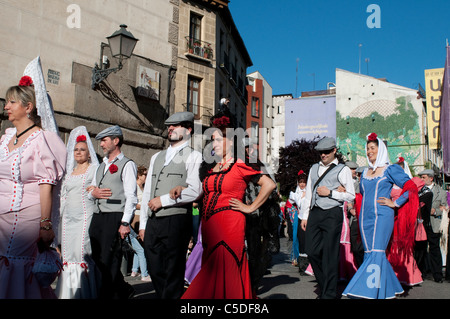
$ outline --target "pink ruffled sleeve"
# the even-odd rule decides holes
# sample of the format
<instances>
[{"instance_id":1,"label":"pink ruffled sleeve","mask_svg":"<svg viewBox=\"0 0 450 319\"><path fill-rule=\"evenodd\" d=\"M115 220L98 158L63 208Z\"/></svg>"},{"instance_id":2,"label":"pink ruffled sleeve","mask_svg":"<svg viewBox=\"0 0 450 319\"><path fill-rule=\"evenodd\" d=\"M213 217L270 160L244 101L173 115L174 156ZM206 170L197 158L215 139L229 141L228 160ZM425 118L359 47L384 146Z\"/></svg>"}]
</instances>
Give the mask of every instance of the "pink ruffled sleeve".
<instances>
[{"instance_id":1,"label":"pink ruffled sleeve","mask_svg":"<svg viewBox=\"0 0 450 319\"><path fill-rule=\"evenodd\" d=\"M38 184L50 184L55 185L64 177L67 155L67 151L65 145L59 136L52 132L43 131L43 137L39 142L35 150L36 154L35 159L33 162L34 167L34 171L38 180Z\"/></svg>"}]
</instances>

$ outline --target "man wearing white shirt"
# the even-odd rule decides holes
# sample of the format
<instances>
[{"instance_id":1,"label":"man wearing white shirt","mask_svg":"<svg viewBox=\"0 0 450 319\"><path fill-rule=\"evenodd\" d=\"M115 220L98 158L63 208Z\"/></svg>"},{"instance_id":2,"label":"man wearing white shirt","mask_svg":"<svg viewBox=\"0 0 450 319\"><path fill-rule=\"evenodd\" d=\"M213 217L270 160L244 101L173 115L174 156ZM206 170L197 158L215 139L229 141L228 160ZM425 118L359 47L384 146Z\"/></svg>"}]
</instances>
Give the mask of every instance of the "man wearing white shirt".
<instances>
[{"instance_id":1,"label":"man wearing white shirt","mask_svg":"<svg viewBox=\"0 0 450 319\"><path fill-rule=\"evenodd\" d=\"M99 297L109 299L116 297L123 299L130 298L134 293L134 289L124 281L120 268L122 259L122 241L130 232L130 223L134 214L137 202L136 178L137 174L136 164L121 152L121 146L123 142L123 135L120 127L116 125L108 128L99 133L96 137L100 144L105 156L102 162L97 169L88 197L95 200L98 210L93 216L89 231L92 249L92 256L101 273L102 283L100 288Z\"/></svg>"},{"instance_id":2,"label":"man wearing white shirt","mask_svg":"<svg viewBox=\"0 0 450 319\"><path fill-rule=\"evenodd\" d=\"M179 299L183 293L184 289L185 258L187 249L192 232L192 204L202 193L202 186L199 176L199 170L202 160L202 154L194 150L189 146L190 139L193 128L194 115L190 112L180 112L174 114L167 119L165 123L168 127L168 138L170 145L167 149L152 155L143 194L140 218L140 227L139 234L144 243L144 248L153 284L158 298L167 299ZM170 198L169 191L178 186L182 186L181 195L175 199Z\"/></svg>"},{"instance_id":3,"label":"man wearing white shirt","mask_svg":"<svg viewBox=\"0 0 450 319\"><path fill-rule=\"evenodd\" d=\"M321 291L319 295L320 299L332 299L336 298L339 264L339 248L343 217L343 205L345 201L353 201L355 197L354 186L351 172L349 168L343 164L338 162L336 155L337 150L335 139L330 137L326 137L319 141L315 149L320 152L321 161L313 165L310 170L308 176L305 204L301 209L300 215L302 220L301 225L302 229L306 231L305 238L306 251ZM344 186L345 192L339 192L338 190L339 186Z\"/></svg>"},{"instance_id":4,"label":"man wearing white shirt","mask_svg":"<svg viewBox=\"0 0 450 319\"><path fill-rule=\"evenodd\" d=\"M305 204L306 195L307 177L303 170L300 170L297 175L297 186L295 192L291 191L289 199L291 202L295 202L298 210L298 220L297 235L299 254L297 263L298 265L300 275L304 275L309 263L306 252L305 247L305 232L301 226L301 215L300 213L302 208Z\"/></svg>"}]
</instances>

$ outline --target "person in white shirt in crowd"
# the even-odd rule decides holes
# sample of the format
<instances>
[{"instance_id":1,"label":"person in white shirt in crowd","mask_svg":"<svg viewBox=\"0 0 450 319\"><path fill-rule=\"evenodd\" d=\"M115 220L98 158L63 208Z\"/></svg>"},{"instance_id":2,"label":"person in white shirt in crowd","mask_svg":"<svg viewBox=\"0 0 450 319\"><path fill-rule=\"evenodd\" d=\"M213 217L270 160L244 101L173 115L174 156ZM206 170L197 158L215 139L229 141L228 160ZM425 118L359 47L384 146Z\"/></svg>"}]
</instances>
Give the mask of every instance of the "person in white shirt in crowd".
<instances>
[{"instance_id":1,"label":"person in white shirt in crowd","mask_svg":"<svg viewBox=\"0 0 450 319\"><path fill-rule=\"evenodd\" d=\"M302 208L305 204L306 194L306 188L308 176L303 170L300 170L297 175L297 186L295 192L290 192L289 200L295 203L297 207L298 211L298 226L296 232L296 238L298 245L298 258L297 263L299 270L300 275L304 275L309 263L306 252L305 247L305 232L301 226L301 217L300 212Z\"/></svg>"}]
</instances>

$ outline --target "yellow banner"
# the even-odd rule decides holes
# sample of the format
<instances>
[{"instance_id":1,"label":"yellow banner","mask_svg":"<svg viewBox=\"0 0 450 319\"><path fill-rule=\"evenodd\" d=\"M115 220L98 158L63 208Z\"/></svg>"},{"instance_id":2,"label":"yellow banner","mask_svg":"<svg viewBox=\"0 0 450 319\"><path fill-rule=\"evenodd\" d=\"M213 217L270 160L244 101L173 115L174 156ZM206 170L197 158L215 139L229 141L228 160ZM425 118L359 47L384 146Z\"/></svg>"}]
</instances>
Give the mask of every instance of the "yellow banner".
<instances>
[{"instance_id":1,"label":"yellow banner","mask_svg":"<svg viewBox=\"0 0 450 319\"><path fill-rule=\"evenodd\" d=\"M428 134L428 143L430 149L439 149L438 141L439 131L440 109L441 92L443 76L444 72L444 68L438 68L436 69L431 69L425 70L425 79L426 101L427 122Z\"/></svg>"}]
</instances>

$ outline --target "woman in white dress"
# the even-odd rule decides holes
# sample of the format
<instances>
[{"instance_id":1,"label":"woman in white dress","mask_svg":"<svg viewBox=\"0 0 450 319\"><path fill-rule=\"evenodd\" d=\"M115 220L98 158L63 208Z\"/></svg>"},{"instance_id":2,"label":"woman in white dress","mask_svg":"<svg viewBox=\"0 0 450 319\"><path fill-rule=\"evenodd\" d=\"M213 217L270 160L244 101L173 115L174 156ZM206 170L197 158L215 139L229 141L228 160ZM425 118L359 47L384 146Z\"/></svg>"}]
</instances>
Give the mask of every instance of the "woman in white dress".
<instances>
[{"instance_id":1,"label":"woman in white dress","mask_svg":"<svg viewBox=\"0 0 450 319\"><path fill-rule=\"evenodd\" d=\"M97 292L100 276L94 262L91 257L92 250L88 231L95 208L95 203L87 197L87 188L91 183L98 165L98 160L85 126L80 126L71 131L67 147L68 153L66 176L64 179L61 194L61 255L64 267L57 284L56 293L59 299L88 299L97 298Z\"/></svg>"}]
</instances>

